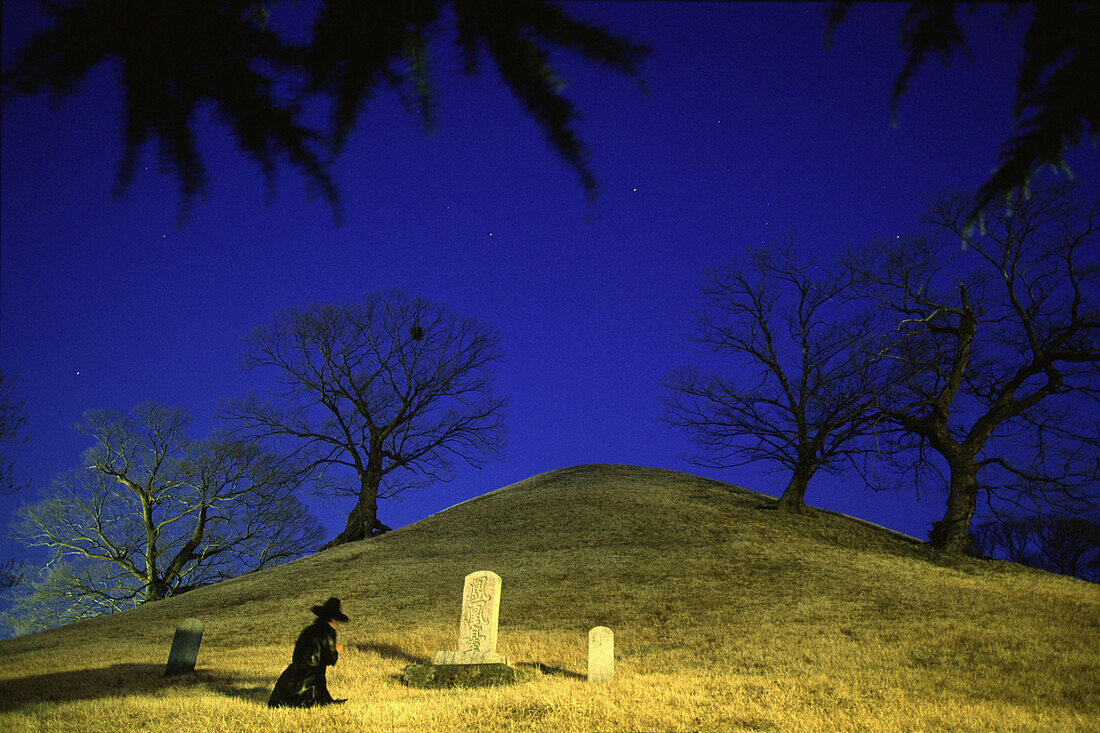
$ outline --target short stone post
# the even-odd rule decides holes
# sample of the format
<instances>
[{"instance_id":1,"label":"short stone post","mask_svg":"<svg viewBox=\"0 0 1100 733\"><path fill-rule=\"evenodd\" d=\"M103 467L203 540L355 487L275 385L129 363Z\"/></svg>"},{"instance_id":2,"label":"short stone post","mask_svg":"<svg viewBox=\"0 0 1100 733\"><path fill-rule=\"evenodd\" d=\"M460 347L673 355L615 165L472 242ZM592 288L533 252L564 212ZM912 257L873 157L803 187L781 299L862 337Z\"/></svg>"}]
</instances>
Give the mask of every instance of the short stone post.
<instances>
[{"instance_id":1,"label":"short stone post","mask_svg":"<svg viewBox=\"0 0 1100 733\"><path fill-rule=\"evenodd\" d=\"M204 628L204 622L194 618L187 618L178 622L176 628L165 672L165 677L193 673L195 666L198 652Z\"/></svg>"},{"instance_id":2,"label":"short stone post","mask_svg":"<svg viewBox=\"0 0 1100 733\"><path fill-rule=\"evenodd\" d=\"M604 683L614 681L614 633L610 628L599 626L590 630L588 636L589 647L588 658L588 683Z\"/></svg>"},{"instance_id":3,"label":"short stone post","mask_svg":"<svg viewBox=\"0 0 1100 733\"><path fill-rule=\"evenodd\" d=\"M432 663L439 665L508 664L508 660L496 651L501 585L501 577L492 571L478 571L465 576L457 651L441 651L436 653Z\"/></svg>"}]
</instances>

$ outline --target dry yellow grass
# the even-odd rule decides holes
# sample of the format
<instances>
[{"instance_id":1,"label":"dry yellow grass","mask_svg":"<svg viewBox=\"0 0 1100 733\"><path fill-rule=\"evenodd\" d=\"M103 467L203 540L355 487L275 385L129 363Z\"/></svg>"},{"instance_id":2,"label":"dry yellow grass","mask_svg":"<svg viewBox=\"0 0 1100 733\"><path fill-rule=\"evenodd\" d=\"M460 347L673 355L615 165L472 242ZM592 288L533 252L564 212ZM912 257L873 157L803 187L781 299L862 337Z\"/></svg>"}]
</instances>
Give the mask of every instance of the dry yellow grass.
<instances>
[{"instance_id":1,"label":"dry yellow grass","mask_svg":"<svg viewBox=\"0 0 1100 733\"><path fill-rule=\"evenodd\" d=\"M462 504L379 539L333 549L289 564L121 614L0 643L0 729L32 731L264 731L915 730L1098 730L1100 721L1100 591L1097 586L999 562L943 559L915 540L840 515L786 516L769 510L766 496L687 474L622 466L583 466L544 474ZM463 576L487 568L503 576L499 650L534 673L534 682L509 688L432 691L404 688L398 680L403 667L454 646ZM339 629L346 651L330 674L330 689L350 703L318 711L268 710L265 699L314 603L339 595L353 620ZM195 676L166 681L162 674L176 619L202 617L206 628ZM606 624L616 631L617 677L609 686L585 683L587 629Z\"/></svg>"}]
</instances>

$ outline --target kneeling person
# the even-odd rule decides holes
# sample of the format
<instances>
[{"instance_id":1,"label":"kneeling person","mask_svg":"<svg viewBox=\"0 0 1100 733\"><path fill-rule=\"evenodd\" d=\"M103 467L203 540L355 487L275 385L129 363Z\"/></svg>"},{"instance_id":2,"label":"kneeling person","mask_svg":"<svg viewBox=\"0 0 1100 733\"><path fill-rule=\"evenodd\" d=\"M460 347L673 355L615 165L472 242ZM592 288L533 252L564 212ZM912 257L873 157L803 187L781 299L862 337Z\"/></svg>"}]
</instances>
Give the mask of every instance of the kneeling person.
<instances>
[{"instance_id":1,"label":"kneeling person","mask_svg":"<svg viewBox=\"0 0 1100 733\"><path fill-rule=\"evenodd\" d=\"M277 680L268 703L270 707L308 707L346 702L342 699L333 699L327 687L326 666L335 665L343 646L336 643L336 627L339 622L348 622L348 617L341 612L339 598L332 597L322 606L314 606L311 610L317 617L313 624L304 629L297 639L290 664Z\"/></svg>"}]
</instances>

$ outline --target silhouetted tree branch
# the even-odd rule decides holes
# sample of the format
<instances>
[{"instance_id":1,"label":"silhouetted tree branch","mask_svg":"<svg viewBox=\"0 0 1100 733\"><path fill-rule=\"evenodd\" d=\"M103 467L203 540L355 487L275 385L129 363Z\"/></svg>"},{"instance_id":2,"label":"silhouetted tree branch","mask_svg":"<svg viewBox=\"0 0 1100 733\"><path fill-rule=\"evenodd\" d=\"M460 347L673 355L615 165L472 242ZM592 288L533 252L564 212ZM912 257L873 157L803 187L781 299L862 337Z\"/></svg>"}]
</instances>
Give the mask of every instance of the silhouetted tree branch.
<instances>
[{"instance_id":1,"label":"silhouetted tree branch","mask_svg":"<svg viewBox=\"0 0 1100 733\"><path fill-rule=\"evenodd\" d=\"M24 429L27 422L23 399L15 396L12 378L0 373L0 443L13 444L25 440ZM5 453L0 453L0 495L14 494L24 489L27 485L16 481L14 464L9 462ZM0 564L0 590L10 589L18 585L22 580L22 563L13 559Z\"/></svg>"},{"instance_id":2,"label":"silhouetted tree branch","mask_svg":"<svg viewBox=\"0 0 1100 733\"><path fill-rule=\"evenodd\" d=\"M1035 515L1023 518L993 517L976 524L973 532L975 550L984 555L993 556L1037 568L1100 583L1100 523L1095 516Z\"/></svg>"},{"instance_id":3,"label":"silhouetted tree branch","mask_svg":"<svg viewBox=\"0 0 1100 733\"><path fill-rule=\"evenodd\" d=\"M1100 78L1100 6L1093 2L1013 2L1003 3L1007 15L1014 15L1027 7L1031 17L1023 47L1024 56L1017 79L1014 113L1016 120L1016 135L1001 145L997 168L973 198L967 217L967 225L995 200L1011 198L1016 190L1027 190L1034 173L1044 165L1066 171L1064 156L1067 148L1083 142L1087 134L1095 138L1100 131L1100 92L1095 81ZM972 9L979 4L920 0L909 4L901 25L901 44L908 56L905 65L896 78L891 95L891 109L894 114L916 71L933 53L946 60L958 52L968 53L968 44L957 15L965 4ZM826 12L830 34L856 3L836 2Z\"/></svg>"},{"instance_id":4,"label":"silhouetted tree branch","mask_svg":"<svg viewBox=\"0 0 1100 733\"><path fill-rule=\"evenodd\" d=\"M13 444L25 441L24 429L27 423L27 418L24 408L24 400L15 395L12 378L0 373L0 443ZM14 464L9 461L5 453L0 453L0 495L17 493L26 487L24 483L16 482Z\"/></svg>"},{"instance_id":5,"label":"silhouetted tree branch","mask_svg":"<svg viewBox=\"0 0 1100 733\"><path fill-rule=\"evenodd\" d=\"M570 15L556 5L539 0L323 0L299 12L313 13L309 43L298 44L276 29L280 11L254 0L211 0L187 4L168 0L74 0L42 3L53 24L19 49L11 67L3 72L4 98L48 90L61 97L74 91L88 71L104 63L113 63L124 98L123 120L125 151L119 170L119 191L130 182L141 146L155 140L162 165L173 173L182 192L184 213L206 184L206 173L196 142L195 117L207 105L232 132L239 150L258 164L270 186L280 158L290 163L338 210L339 195L328 170L329 154L342 148L369 100L384 83L408 100L426 124L431 124L434 85L430 75L429 45L452 17L457 30L454 40L472 74L482 53L489 58L501 78L542 129L551 147L577 173L588 196L596 194L596 181L572 126L577 117L549 60L557 48L633 76L648 49ZM303 103L317 96L330 106L330 130L318 131L303 121Z\"/></svg>"},{"instance_id":6,"label":"silhouetted tree branch","mask_svg":"<svg viewBox=\"0 0 1100 733\"><path fill-rule=\"evenodd\" d=\"M11 589L19 585L23 581L22 564L18 561L13 559L0 564L0 590L6 590Z\"/></svg>"}]
</instances>

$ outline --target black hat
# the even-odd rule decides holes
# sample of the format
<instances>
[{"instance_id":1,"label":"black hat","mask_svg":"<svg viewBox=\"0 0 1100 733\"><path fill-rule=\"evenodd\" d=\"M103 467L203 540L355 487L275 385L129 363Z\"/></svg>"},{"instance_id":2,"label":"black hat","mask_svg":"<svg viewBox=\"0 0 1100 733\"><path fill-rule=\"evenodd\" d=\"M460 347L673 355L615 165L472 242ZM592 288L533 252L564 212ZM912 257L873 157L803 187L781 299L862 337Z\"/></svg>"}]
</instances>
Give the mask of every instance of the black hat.
<instances>
[{"instance_id":1,"label":"black hat","mask_svg":"<svg viewBox=\"0 0 1100 733\"><path fill-rule=\"evenodd\" d=\"M332 597L327 600L324 605L311 607L312 612L316 615L326 620L333 619L343 622L347 622L349 620L347 616L341 612L341 602L337 597Z\"/></svg>"}]
</instances>

